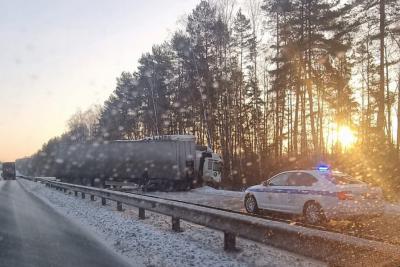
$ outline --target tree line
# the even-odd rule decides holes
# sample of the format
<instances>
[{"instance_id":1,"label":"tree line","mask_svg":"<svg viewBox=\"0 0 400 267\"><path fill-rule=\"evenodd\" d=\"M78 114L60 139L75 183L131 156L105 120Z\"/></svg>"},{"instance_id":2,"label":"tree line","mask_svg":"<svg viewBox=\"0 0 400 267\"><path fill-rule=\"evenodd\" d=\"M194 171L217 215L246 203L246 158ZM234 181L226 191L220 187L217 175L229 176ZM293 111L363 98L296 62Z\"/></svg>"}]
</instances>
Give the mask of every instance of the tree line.
<instances>
[{"instance_id":1,"label":"tree line","mask_svg":"<svg viewBox=\"0 0 400 267\"><path fill-rule=\"evenodd\" d=\"M90 109L84 117L81 111L69 122L69 132L50 141L33 157L44 162L51 158L51 147L60 143L92 142L120 139L137 139L149 136L172 134L194 134L202 144L207 144L222 155L224 162L225 183L233 185L258 181L282 169L308 167L322 161L327 161L377 184L385 176L385 183L396 186L400 181L398 168L400 149L399 113L400 103L400 6L397 0L355 0L346 2L335 0L250 0L240 4L233 0L200 1L169 40L154 46L139 59L137 70L124 72L118 77L115 90L103 106ZM346 147L338 131L346 126L357 139L351 147Z\"/></svg>"}]
</instances>

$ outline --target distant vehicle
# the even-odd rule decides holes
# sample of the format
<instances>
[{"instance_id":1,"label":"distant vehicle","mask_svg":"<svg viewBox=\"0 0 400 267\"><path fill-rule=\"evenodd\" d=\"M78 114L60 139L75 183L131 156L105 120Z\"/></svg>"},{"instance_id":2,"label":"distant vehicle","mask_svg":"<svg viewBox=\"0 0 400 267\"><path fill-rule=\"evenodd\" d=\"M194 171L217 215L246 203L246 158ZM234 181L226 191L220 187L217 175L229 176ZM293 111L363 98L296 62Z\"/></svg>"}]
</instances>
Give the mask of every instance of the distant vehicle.
<instances>
[{"instance_id":1,"label":"distant vehicle","mask_svg":"<svg viewBox=\"0 0 400 267\"><path fill-rule=\"evenodd\" d=\"M148 190L161 190L165 191L184 190L191 188L206 182L219 183L221 179L222 159L208 148L201 151L196 151L196 137L191 135L169 135L151 137L140 140L119 140L97 143L79 143L72 147L61 149L54 155L54 160L47 163L47 176L53 176L69 182L84 179L94 185L94 181L99 181L105 185L105 181L136 183ZM24 159L16 165L35 166L35 163L27 163L28 159Z\"/></svg>"},{"instance_id":2,"label":"distant vehicle","mask_svg":"<svg viewBox=\"0 0 400 267\"><path fill-rule=\"evenodd\" d=\"M2 163L2 178L5 180L15 180L16 178L15 163L13 162L6 162Z\"/></svg>"},{"instance_id":3,"label":"distant vehicle","mask_svg":"<svg viewBox=\"0 0 400 267\"><path fill-rule=\"evenodd\" d=\"M303 215L307 223L312 224L319 224L329 220L339 220L346 219L355 220L367 217L374 217L382 215L383 211L383 198L381 188L374 188L341 172L331 171L324 167L314 170L303 170L289 171L278 174L259 185L252 186L245 191L244 204L246 211L250 213L256 213L261 209L275 211L292 214Z\"/></svg>"}]
</instances>

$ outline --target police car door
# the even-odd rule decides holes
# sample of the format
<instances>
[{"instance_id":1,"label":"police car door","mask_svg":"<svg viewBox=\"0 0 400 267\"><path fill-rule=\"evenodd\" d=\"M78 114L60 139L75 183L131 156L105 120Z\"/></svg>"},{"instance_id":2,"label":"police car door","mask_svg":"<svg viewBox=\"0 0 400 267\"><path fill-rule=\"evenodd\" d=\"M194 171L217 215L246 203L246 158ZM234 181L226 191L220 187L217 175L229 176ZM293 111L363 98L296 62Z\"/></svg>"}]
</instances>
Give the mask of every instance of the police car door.
<instances>
[{"instance_id":1,"label":"police car door","mask_svg":"<svg viewBox=\"0 0 400 267\"><path fill-rule=\"evenodd\" d=\"M287 201L287 205L288 211L295 213L302 213L305 202L309 199L313 192L312 187L318 180L310 174L305 172L291 172L288 178L288 185L292 187L289 195Z\"/></svg>"},{"instance_id":2,"label":"police car door","mask_svg":"<svg viewBox=\"0 0 400 267\"><path fill-rule=\"evenodd\" d=\"M288 210L287 209L287 200L288 196L287 187L287 181L289 173L283 173L276 176L270 180L268 186L268 190L265 196L266 198L266 207L265 208L273 210L282 211Z\"/></svg>"}]
</instances>

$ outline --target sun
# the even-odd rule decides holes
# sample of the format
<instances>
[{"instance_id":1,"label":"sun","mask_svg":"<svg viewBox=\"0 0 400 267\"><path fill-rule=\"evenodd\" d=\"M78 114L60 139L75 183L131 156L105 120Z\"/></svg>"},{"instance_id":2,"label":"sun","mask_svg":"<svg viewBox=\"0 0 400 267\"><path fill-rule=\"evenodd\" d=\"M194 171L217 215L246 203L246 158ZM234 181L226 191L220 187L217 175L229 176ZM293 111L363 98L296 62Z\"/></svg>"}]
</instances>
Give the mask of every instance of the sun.
<instances>
[{"instance_id":1,"label":"sun","mask_svg":"<svg viewBox=\"0 0 400 267\"><path fill-rule=\"evenodd\" d=\"M340 143L344 148L348 148L355 144L357 140L355 133L352 130L352 129L347 126L340 126L338 130L338 140Z\"/></svg>"},{"instance_id":2,"label":"sun","mask_svg":"<svg viewBox=\"0 0 400 267\"><path fill-rule=\"evenodd\" d=\"M346 125L342 125L334 123L330 123L326 133L326 141L328 145L329 146L333 148L334 147L338 145L343 149L345 150L351 148L357 141L357 136L353 129L352 128Z\"/></svg>"}]
</instances>

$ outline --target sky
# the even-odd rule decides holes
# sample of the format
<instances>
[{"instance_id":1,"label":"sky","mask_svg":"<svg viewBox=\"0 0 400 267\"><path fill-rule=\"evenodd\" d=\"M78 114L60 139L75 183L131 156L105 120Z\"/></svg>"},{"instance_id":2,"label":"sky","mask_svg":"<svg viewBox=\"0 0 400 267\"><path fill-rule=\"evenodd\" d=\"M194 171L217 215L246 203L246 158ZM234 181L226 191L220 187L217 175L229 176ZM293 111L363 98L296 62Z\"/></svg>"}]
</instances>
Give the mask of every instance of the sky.
<instances>
[{"instance_id":1,"label":"sky","mask_svg":"<svg viewBox=\"0 0 400 267\"><path fill-rule=\"evenodd\" d=\"M34 0L0 0L0 115L0 161L11 161L34 153L51 138L62 134L66 129L66 120L79 109L84 110L94 104L102 104L109 96L115 88L116 79L122 71L134 71L138 60L142 53L150 51L152 45L161 43L171 36L178 23L195 7L199 0Z\"/></svg>"}]
</instances>

